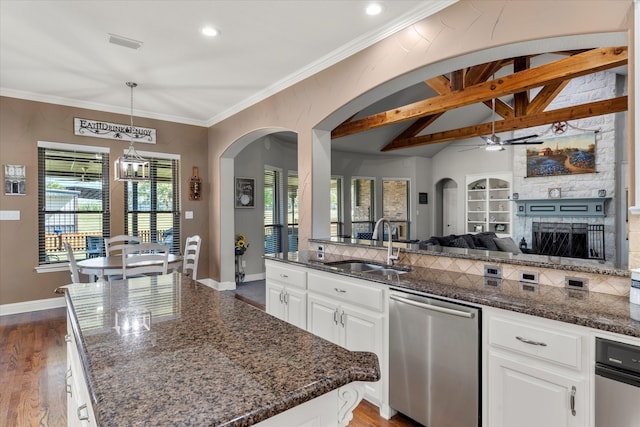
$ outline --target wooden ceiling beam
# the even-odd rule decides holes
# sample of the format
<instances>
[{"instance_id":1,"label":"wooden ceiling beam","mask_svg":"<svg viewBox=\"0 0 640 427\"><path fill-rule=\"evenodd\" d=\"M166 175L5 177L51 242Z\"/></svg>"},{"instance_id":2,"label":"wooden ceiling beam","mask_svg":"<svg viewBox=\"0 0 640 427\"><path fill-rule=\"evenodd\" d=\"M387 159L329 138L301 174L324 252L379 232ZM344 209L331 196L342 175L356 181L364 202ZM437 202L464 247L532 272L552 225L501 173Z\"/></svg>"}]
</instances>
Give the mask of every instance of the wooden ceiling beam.
<instances>
[{"instance_id":1,"label":"wooden ceiling beam","mask_svg":"<svg viewBox=\"0 0 640 427\"><path fill-rule=\"evenodd\" d=\"M420 118L413 123L399 135L398 135L397 139L401 139L414 137L417 135L443 115L445 113L441 113L429 116Z\"/></svg>"},{"instance_id":2,"label":"wooden ceiling beam","mask_svg":"<svg viewBox=\"0 0 640 427\"><path fill-rule=\"evenodd\" d=\"M516 117L518 117L526 115L529 103L529 91L527 90L514 93L513 108L514 113ZM522 72L530 69L530 62L529 57L525 56L514 58L514 73Z\"/></svg>"},{"instance_id":3,"label":"wooden ceiling beam","mask_svg":"<svg viewBox=\"0 0 640 427\"><path fill-rule=\"evenodd\" d=\"M509 120L497 121L494 128L497 133L527 128L560 122L573 120L606 114L627 111L628 107L628 96L624 96L616 98L544 112L529 115L525 117L518 117ZM492 123L484 123L477 125L403 139L397 139L385 146L380 150L384 152L461 139L491 134Z\"/></svg>"},{"instance_id":4,"label":"wooden ceiling beam","mask_svg":"<svg viewBox=\"0 0 640 427\"><path fill-rule=\"evenodd\" d=\"M392 124L440 113L456 108L527 90L568 80L577 77L628 64L628 50L626 46L595 49L559 60L551 63L466 88L465 90L435 97L376 114L340 125L332 133L332 138L337 138Z\"/></svg>"},{"instance_id":5,"label":"wooden ceiling beam","mask_svg":"<svg viewBox=\"0 0 640 427\"><path fill-rule=\"evenodd\" d=\"M564 81L556 83L543 87L529 104L527 111L528 114L539 113L543 111L568 84L569 80Z\"/></svg>"},{"instance_id":6,"label":"wooden ceiling beam","mask_svg":"<svg viewBox=\"0 0 640 427\"><path fill-rule=\"evenodd\" d=\"M465 87L472 86L479 83L485 82L491 78L495 73L505 66L505 62L501 60L499 61L495 61L470 67L465 76Z\"/></svg>"},{"instance_id":7,"label":"wooden ceiling beam","mask_svg":"<svg viewBox=\"0 0 640 427\"><path fill-rule=\"evenodd\" d=\"M434 90L437 94L441 95L451 93L450 81L447 77L440 75L425 81L426 84Z\"/></svg>"},{"instance_id":8,"label":"wooden ceiling beam","mask_svg":"<svg viewBox=\"0 0 640 427\"><path fill-rule=\"evenodd\" d=\"M515 116L513 108L511 106L500 99L496 99L495 106L496 114L500 116L505 119L513 118ZM494 108L493 107L491 100L482 102L490 109Z\"/></svg>"}]
</instances>

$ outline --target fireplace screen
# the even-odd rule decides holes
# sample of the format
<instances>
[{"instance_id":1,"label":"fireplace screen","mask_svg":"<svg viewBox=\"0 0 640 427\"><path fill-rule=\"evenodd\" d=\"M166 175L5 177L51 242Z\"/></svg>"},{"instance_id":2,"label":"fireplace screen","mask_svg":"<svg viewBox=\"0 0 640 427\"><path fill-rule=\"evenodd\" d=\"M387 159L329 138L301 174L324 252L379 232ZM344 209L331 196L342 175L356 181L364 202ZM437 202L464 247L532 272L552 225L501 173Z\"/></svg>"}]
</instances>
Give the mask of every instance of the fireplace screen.
<instances>
[{"instance_id":1,"label":"fireplace screen","mask_svg":"<svg viewBox=\"0 0 640 427\"><path fill-rule=\"evenodd\" d=\"M589 259L605 260L604 247L604 225L600 224L572 223L550 223L532 222L532 229L533 253L544 255Z\"/></svg>"}]
</instances>

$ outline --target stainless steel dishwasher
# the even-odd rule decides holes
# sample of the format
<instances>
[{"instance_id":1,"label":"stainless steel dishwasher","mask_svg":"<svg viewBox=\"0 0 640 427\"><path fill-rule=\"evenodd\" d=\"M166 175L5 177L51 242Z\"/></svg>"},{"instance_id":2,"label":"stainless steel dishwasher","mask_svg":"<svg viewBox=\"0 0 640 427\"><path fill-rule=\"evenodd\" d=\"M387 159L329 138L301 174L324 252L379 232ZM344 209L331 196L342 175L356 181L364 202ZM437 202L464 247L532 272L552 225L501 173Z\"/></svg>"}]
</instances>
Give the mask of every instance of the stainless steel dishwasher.
<instances>
[{"instance_id":1,"label":"stainless steel dishwasher","mask_svg":"<svg viewBox=\"0 0 640 427\"><path fill-rule=\"evenodd\" d=\"M392 408L429 427L476 427L480 425L480 338L481 312L479 308L446 301L429 296L417 295L409 292L392 290L390 294L390 370L389 374L390 394L390 404Z\"/></svg>"},{"instance_id":2,"label":"stainless steel dishwasher","mask_svg":"<svg viewBox=\"0 0 640 427\"><path fill-rule=\"evenodd\" d=\"M595 427L637 427L640 423L640 347L628 344L596 337L595 392Z\"/></svg>"}]
</instances>

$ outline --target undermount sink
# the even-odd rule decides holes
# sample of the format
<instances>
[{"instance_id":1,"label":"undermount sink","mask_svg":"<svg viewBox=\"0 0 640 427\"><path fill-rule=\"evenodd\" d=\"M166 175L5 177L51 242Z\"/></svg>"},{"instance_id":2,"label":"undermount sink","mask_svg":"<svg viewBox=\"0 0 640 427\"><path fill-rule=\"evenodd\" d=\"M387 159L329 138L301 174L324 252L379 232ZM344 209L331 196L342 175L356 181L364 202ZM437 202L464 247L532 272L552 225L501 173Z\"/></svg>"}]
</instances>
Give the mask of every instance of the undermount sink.
<instances>
[{"instance_id":1,"label":"undermount sink","mask_svg":"<svg viewBox=\"0 0 640 427\"><path fill-rule=\"evenodd\" d=\"M388 275L403 274L410 271L410 269L406 267L383 264L358 260L349 260L345 261L335 261L326 263L326 265L338 268L343 270L357 272L361 272L379 275Z\"/></svg>"}]
</instances>

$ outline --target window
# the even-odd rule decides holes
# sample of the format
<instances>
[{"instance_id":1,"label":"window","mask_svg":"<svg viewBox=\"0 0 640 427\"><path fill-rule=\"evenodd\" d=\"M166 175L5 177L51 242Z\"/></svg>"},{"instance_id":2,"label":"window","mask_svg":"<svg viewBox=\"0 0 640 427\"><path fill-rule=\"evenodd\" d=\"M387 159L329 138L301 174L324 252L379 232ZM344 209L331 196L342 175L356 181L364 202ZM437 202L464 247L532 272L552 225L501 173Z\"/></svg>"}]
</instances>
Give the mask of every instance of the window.
<instances>
[{"instance_id":1,"label":"window","mask_svg":"<svg viewBox=\"0 0 640 427\"><path fill-rule=\"evenodd\" d=\"M281 217L282 207L282 202L280 194L282 172L278 169L266 167L264 171L264 254L272 254L282 252L282 244L281 240L282 228L282 221Z\"/></svg>"},{"instance_id":2,"label":"window","mask_svg":"<svg viewBox=\"0 0 640 427\"><path fill-rule=\"evenodd\" d=\"M342 177L332 177L330 183L330 206L331 236L342 236L344 227L343 218L342 181Z\"/></svg>"},{"instance_id":3,"label":"window","mask_svg":"<svg viewBox=\"0 0 640 427\"><path fill-rule=\"evenodd\" d=\"M170 252L176 254L180 253L180 244L181 240L180 227L179 180L179 160L177 156L154 153L141 153L141 155L150 161L150 181L134 182L126 182L125 189L125 229L127 234L141 237L143 242L157 242L170 247Z\"/></svg>"},{"instance_id":4,"label":"window","mask_svg":"<svg viewBox=\"0 0 640 427\"><path fill-rule=\"evenodd\" d=\"M39 244L39 264L44 265L68 261L63 243L69 243L77 259L103 255L103 236L109 236L109 150L105 148L46 142L38 142L38 222Z\"/></svg>"},{"instance_id":5,"label":"window","mask_svg":"<svg viewBox=\"0 0 640 427\"><path fill-rule=\"evenodd\" d=\"M288 172L287 193L287 212L288 250L290 252L298 250L298 175L296 172Z\"/></svg>"},{"instance_id":6,"label":"window","mask_svg":"<svg viewBox=\"0 0 640 427\"><path fill-rule=\"evenodd\" d=\"M383 179L382 185L383 201L383 217L388 218L391 222L393 230L392 235L394 239L407 239L409 234L409 228L410 224L409 219L409 180L403 179Z\"/></svg>"},{"instance_id":7,"label":"window","mask_svg":"<svg viewBox=\"0 0 640 427\"><path fill-rule=\"evenodd\" d=\"M352 233L357 239L359 233L372 233L374 224L375 210L374 198L375 180L370 178L353 178L351 182L352 218Z\"/></svg>"}]
</instances>

